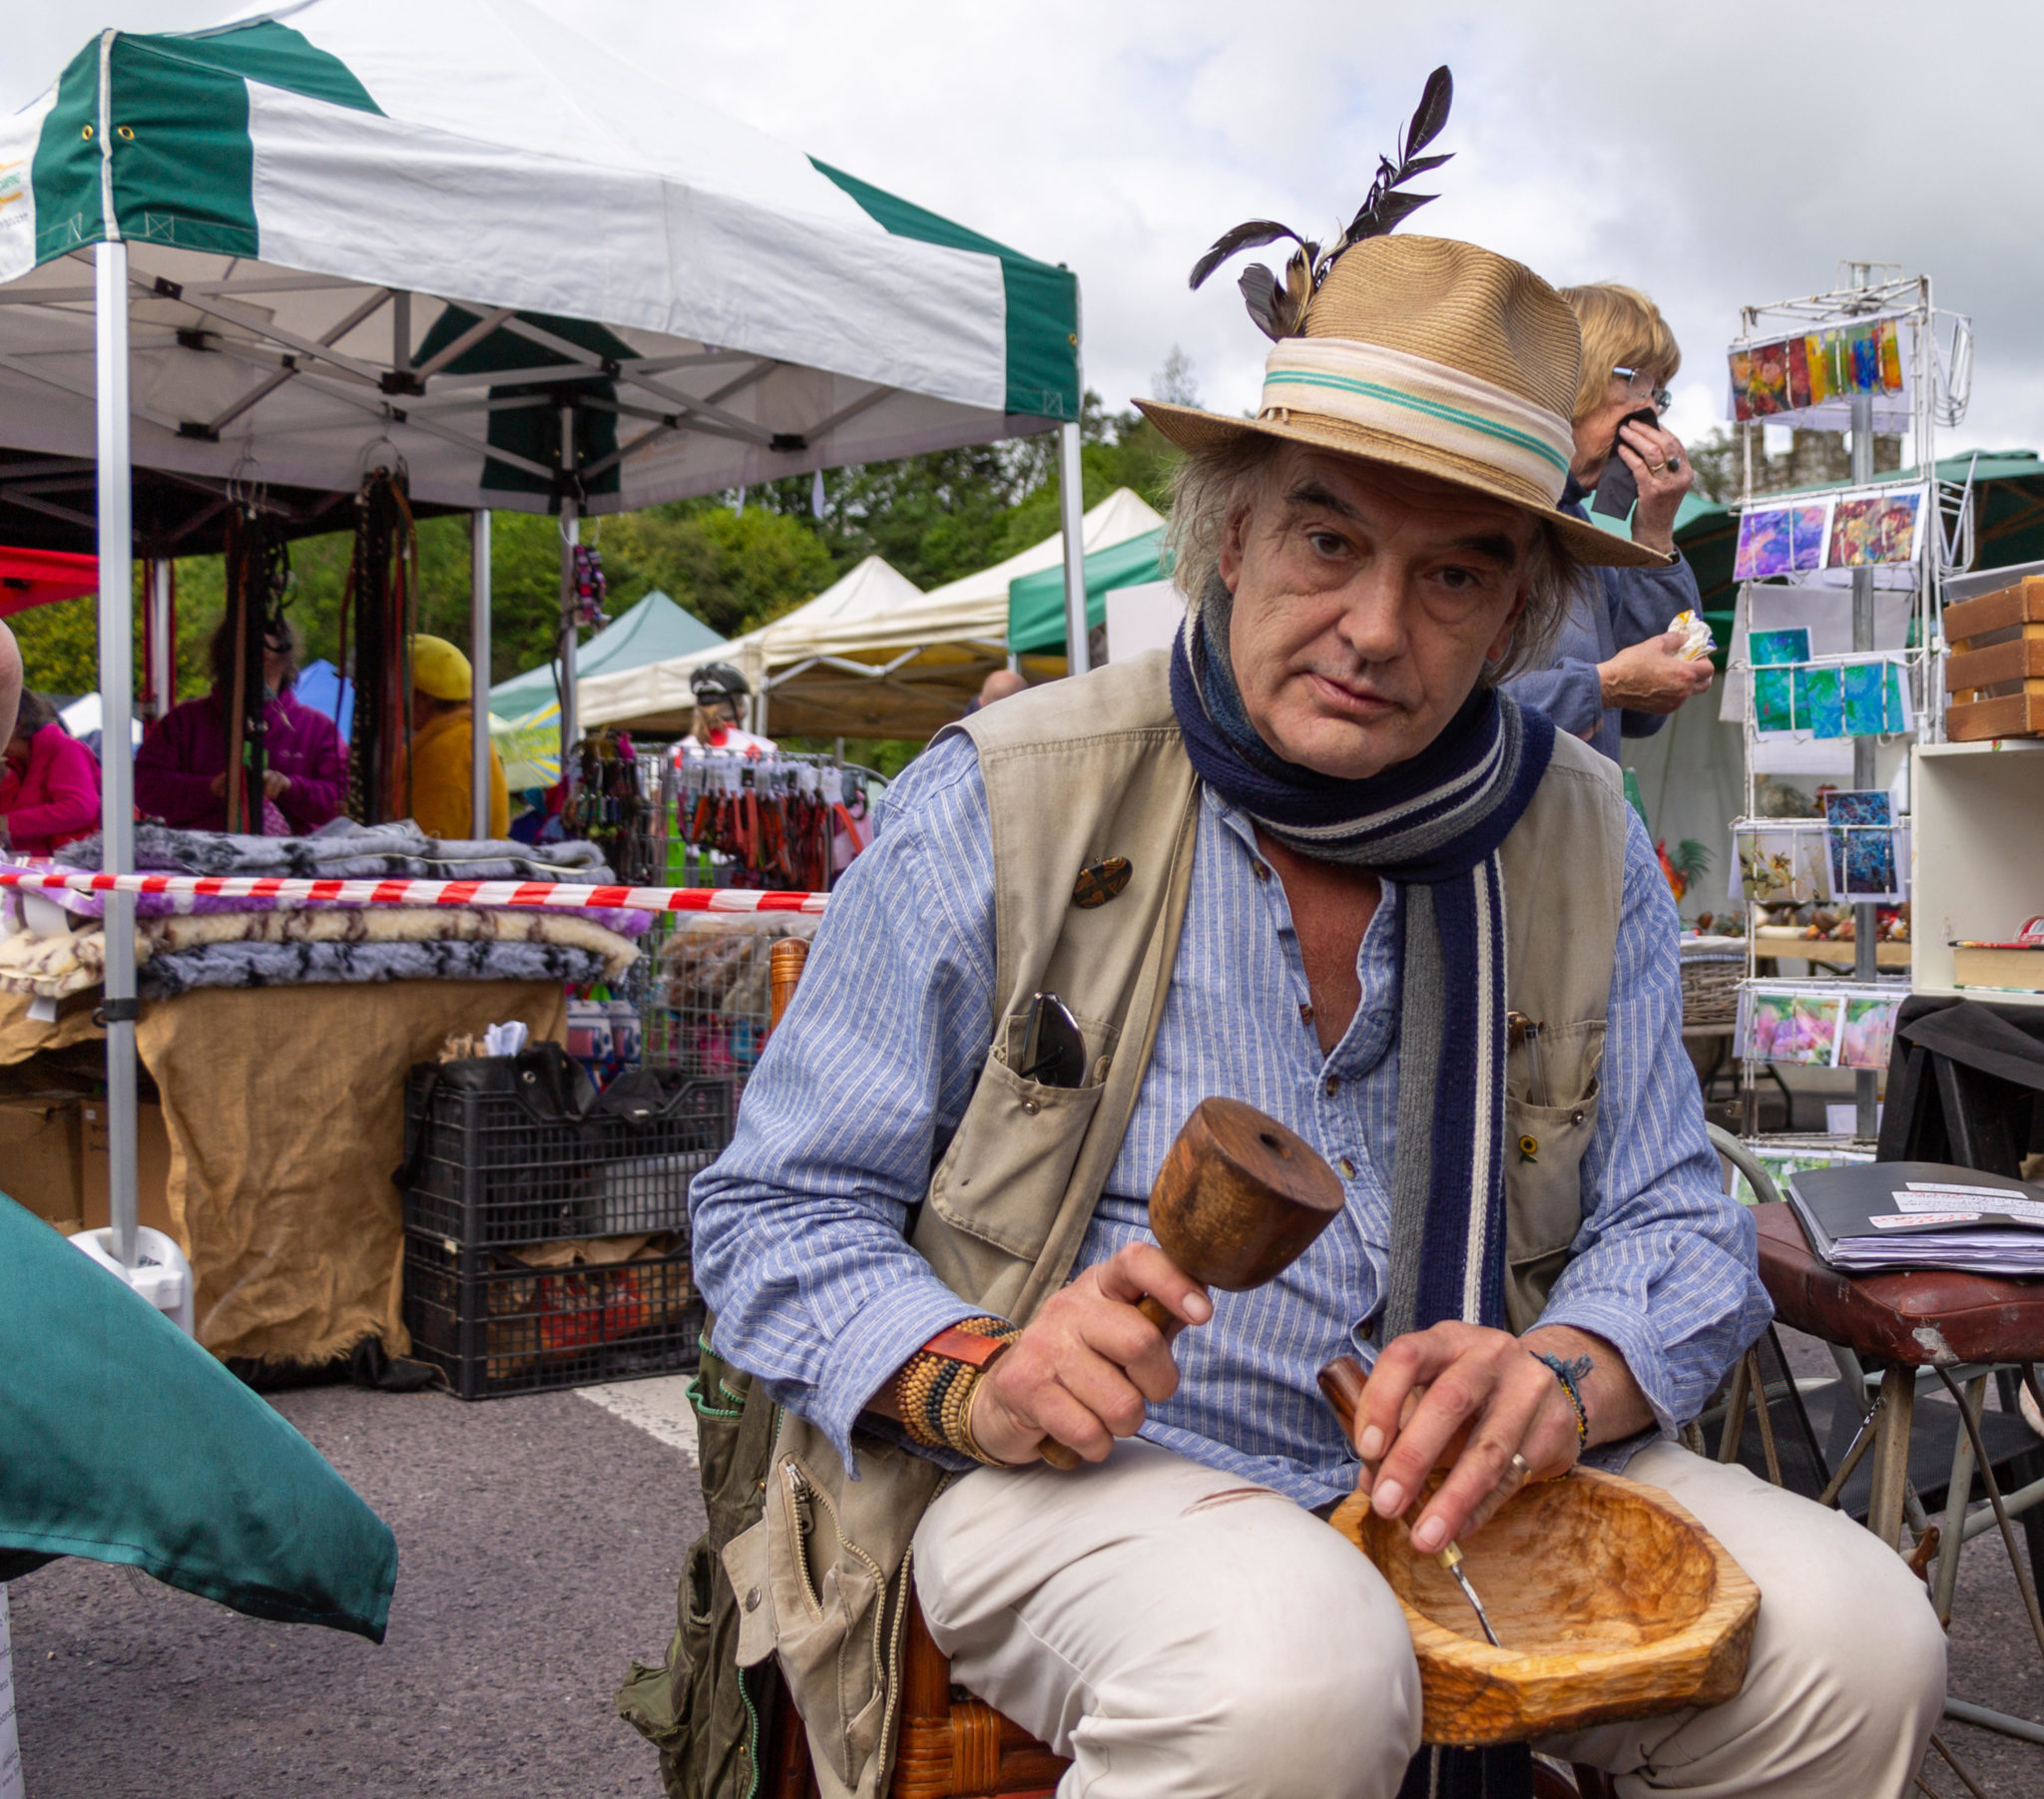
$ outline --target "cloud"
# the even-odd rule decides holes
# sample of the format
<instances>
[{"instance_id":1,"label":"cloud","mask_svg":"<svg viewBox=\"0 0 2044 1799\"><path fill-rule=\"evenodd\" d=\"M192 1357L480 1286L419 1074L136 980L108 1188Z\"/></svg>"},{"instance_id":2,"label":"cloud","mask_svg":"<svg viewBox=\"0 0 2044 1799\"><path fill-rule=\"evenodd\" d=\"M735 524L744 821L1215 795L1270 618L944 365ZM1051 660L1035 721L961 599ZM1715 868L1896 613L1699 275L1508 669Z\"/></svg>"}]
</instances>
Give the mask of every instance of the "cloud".
<instances>
[{"instance_id":1,"label":"cloud","mask_svg":"<svg viewBox=\"0 0 2044 1799\"><path fill-rule=\"evenodd\" d=\"M1724 0L1710 9L1641 7L1636 0L1300 0L1266 8L1204 0L982 0L970 7L919 0L777 0L749 8L618 0L533 0L568 25L615 45L686 93L927 207L1080 273L1089 381L1116 407L1143 390L1175 342L1192 356L1209 402L1234 410L1254 402L1265 348L1224 271L1197 296L1185 288L1190 262L1223 227L1260 215L1322 230L1349 213L1435 62L1455 68L1457 105L1440 147L1457 155L1434 179L1443 198L1410 227L1473 238L1524 259L1557 282L1608 277L1640 284L1663 303L1686 350L1675 419L1693 435L1723 411L1722 347L1739 329L1740 307L1826 288L1841 257L1873 257L1934 275L1939 303L1973 315L1979 339L1973 416L1939 446L2044 444L2044 350L2035 320L2044 262L2033 172L2044 163L2044 111L2034 104L2035 7L2020 0L1945 0L1930 14L1908 0ZM0 107L29 100L85 38L48 8L23 11L0 84ZM188 29L232 10L198 0L107 0L94 16L133 29Z\"/></svg>"}]
</instances>

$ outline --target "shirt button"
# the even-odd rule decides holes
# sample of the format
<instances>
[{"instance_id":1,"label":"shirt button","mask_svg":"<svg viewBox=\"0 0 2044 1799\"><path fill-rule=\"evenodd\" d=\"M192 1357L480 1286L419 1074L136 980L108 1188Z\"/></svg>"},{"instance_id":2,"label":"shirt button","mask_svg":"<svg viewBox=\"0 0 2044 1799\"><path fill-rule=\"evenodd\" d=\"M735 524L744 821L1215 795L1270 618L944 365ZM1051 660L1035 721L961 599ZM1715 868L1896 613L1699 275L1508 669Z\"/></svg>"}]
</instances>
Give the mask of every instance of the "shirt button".
<instances>
[{"instance_id":1,"label":"shirt button","mask_svg":"<svg viewBox=\"0 0 2044 1799\"><path fill-rule=\"evenodd\" d=\"M1022 1105L1022 1109L1027 1116L1035 1117L1040 1113L1040 1103L1033 1099L1026 1099Z\"/></svg>"},{"instance_id":2,"label":"shirt button","mask_svg":"<svg viewBox=\"0 0 2044 1799\"><path fill-rule=\"evenodd\" d=\"M1337 1093L1339 1085L1339 1079L1330 1075L1326 1077L1323 1083L1323 1092L1325 1096L1332 1097Z\"/></svg>"},{"instance_id":3,"label":"shirt button","mask_svg":"<svg viewBox=\"0 0 2044 1799\"><path fill-rule=\"evenodd\" d=\"M1313 1007L1308 1003L1301 1003L1298 1008L1301 1024L1310 1025L1314 1018Z\"/></svg>"},{"instance_id":4,"label":"shirt button","mask_svg":"<svg viewBox=\"0 0 2044 1799\"><path fill-rule=\"evenodd\" d=\"M1356 1166L1350 1157L1342 1156L1337 1163L1340 1172L1344 1177L1353 1178L1356 1173Z\"/></svg>"},{"instance_id":5,"label":"shirt button","mask_svg":"<svg viewBox=\"0 0 2044 1799\"><path fill-rule=\"evenodd\" d=\"M1271 878L1272 872L1268 864L1260 860L1253 864L1255 875L1260 882L1268 882Z\"/></svg>"}]
</instances>

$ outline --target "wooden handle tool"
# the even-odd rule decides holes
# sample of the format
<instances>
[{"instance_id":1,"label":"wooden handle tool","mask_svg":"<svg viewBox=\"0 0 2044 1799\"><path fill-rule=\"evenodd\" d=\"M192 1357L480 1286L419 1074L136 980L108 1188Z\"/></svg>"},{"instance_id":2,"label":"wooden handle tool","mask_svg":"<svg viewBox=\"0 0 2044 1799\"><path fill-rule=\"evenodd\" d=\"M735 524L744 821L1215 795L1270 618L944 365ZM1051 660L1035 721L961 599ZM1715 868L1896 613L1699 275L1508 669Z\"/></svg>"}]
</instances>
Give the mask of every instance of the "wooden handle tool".
<instances>
[{"instance_id":1,"label":"wooden handle tool","mask_svg":"<svg viewBox=\"0 0 2044 1799\"><path fill-rule=\"evenodd\" d=\"M1332 1360L1318 1372L1318 1385L1352 1445L1354 1441L1356 1419L1361 1408L1367 1378L1354 1357L1344 1356ZM1457 1543L1451 1540L1435 1554L1436 1563L1454 1578L1474 1612L1488 1642L1495 1647L1502 1646L1486 1610L1463 1566L1464 1559Z\"/></svg>"}]
</instances>

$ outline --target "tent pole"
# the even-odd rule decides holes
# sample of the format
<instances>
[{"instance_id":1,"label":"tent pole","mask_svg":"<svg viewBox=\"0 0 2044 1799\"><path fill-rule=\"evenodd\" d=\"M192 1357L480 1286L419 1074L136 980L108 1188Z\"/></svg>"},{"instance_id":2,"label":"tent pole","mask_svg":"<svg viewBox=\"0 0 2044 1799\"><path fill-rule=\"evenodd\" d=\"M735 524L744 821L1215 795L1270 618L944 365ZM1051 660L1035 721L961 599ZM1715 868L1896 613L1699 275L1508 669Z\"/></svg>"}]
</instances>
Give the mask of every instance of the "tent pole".
<instances>
[{"instance_id":1,"label":"tent pole","mask_svg":"<svg viewBox=\"0 0 2044 1799\"><path fill-rule=\"evenodd\" d=\"M102 761L103 869L109 873L132 873L134 851L132 718L134 685L128 250L118 238L96 245L96 374L99 591L97 613L103 726ZM123 1266L134 1269L138 1261L135 904L133 894L107 894L104 985L108 1099L111 1249Z\"/></svg>"},{"instance_id":2,"label":"tent pole","mask_svg":"<svg viewBox=\"0 0 2044 1799\"><path fill-rule=\"evenodd\" d=\"M561 611L559 636L561 780L571 796L575 788L577 771L572 751L580 736L576 684L576 652L577 648L575 550L579 542L579 519L572 478L575 471L574 408L565 406L560 409L561 441L560 455L564 486L561 507Z\"/></svg>"},{"instance_id":3,"label":"tent pole","mask_svg":"<svg viewBox=\"0 0 2044 1799\"><path fill-rule=\"evenodd\" d=\"M149 562L150 588L147 598L150 614L149 640L152 653L152 666L145 674L153 715L160 720L173 706L175 651L171 613L172 563L167 556Z\"/></svg>"},{"instance_id":4,"label":"tent pole","mask_svg":"<svg viewBox=\"0 0 2044 1799\"><path fill-rule=\"evenodd\" d=\"M1066 597L1068 674L1075 675L1090 672L1090 644L1083 537L1083 489L1081 469L1081 426L1076 420L1060 427L1060 493Z\"/></svg>"},{"instance_id":5,"label":"tent pole","mask_svg":"<svg viewBox=\"0 0 2044 1799\"><path fill-rule=\"evenodd\" d=\"M1872 398L1868 393L1854 393L1850 403L1850 472L1853 483L1864 486L1873 480ZM1854 568L1852 575L1852 648L1856 653L1875 649L1875 613L1872 568ZM1854 980L1870 987L1877 981L1877 914L1872 901L1854 905ZM1859 1070L1854 1075L1855 1134L1861 1137L1877 1136L1879 1071ZM1853 737L1853 786L1862 790L1874 787L1876 774L1874 738L1868 736ZM1853 264L1853 285L1870 285L1872 271L1869 265Z\"/></svg>"},{"instance_id":6,"label":"tent pole","mask_svg":"<svg viewBox=\"0 0 2044 1799\"><path fill-rule=\"evenodd\" d=\"M471 547L471 634L472 699L471 836L480 839L490 836L490 792L489 677L491 658L491 515L485 508L470 513Z\"/></svg>"}]
</instances>

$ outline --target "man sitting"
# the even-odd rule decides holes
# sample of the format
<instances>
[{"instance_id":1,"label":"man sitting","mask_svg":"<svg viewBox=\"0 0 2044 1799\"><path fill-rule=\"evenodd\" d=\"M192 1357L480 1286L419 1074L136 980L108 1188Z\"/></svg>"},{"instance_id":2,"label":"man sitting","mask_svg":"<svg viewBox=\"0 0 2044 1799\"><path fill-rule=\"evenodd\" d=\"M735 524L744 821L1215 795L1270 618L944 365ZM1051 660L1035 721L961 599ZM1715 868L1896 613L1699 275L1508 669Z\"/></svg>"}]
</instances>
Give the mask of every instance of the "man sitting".
<instances>
[{"instance_id":1,"label":"man sitting","mask_svg":"<svg viewBox=\"0 0 2044 1799\"><path fill-rule=\"evenodd\" d=\"M1850 1521L1685 1450L1677 1439L1768 1320L1750 1217L1724 1193L1681 1039L1676 917L1649 845L1604 760L1495 687L1541 655L1582 567L1657 560L1554 509L1567 474L1580 339L1568 306L1529 270L1468 244L1391 236L1347 248L1271 357L1256 419L1145 406L1188 456L1171 525L1190 616L1175 651L1030 690L947 730L890 792L885 830L834 895L796 1000L750 1085L734 1144L694 1185L695 1269L716 1314L714 1349L781 1406L761 1522L727 1547L742 1662L778 1652L827 1795L883 1792L904 1590L910 1580L955 1679L1075 1760L1065 1795L1382 1795L1447 1791L1469 1774L1419 1750L1419 1682L1400 1608L1372 1567L1317 1517L1362 1482L1423 1552L1475 1529L1517 1487L1591 1458L1672 1492L1742 1564L1764 1594L1745 1689L1723 1706L1591 1729L1543 1748L1620 1773L1620 1791L1867 1798L1904 1791L1942 1701L1943 1642L1919 1582ZM1303 1134L1340 1173L1346 1207L1296 1264L1264 1290L1207 1294L1170 1263L1147 1229L1146 1197L1178 1127L1207 1095L1243 1099ZM1375 1364L1353 1443L1316 1395L1315 1370L1344 1351ZM1057 1072L1023 1060L1052 993L1084 1042ZM1184 1324L1170 1341L1135 1306L1148 1294ZM1090 1466L1062 1473L1039 1456L1062 1443Z\"/></svg>"}]
</instances>

